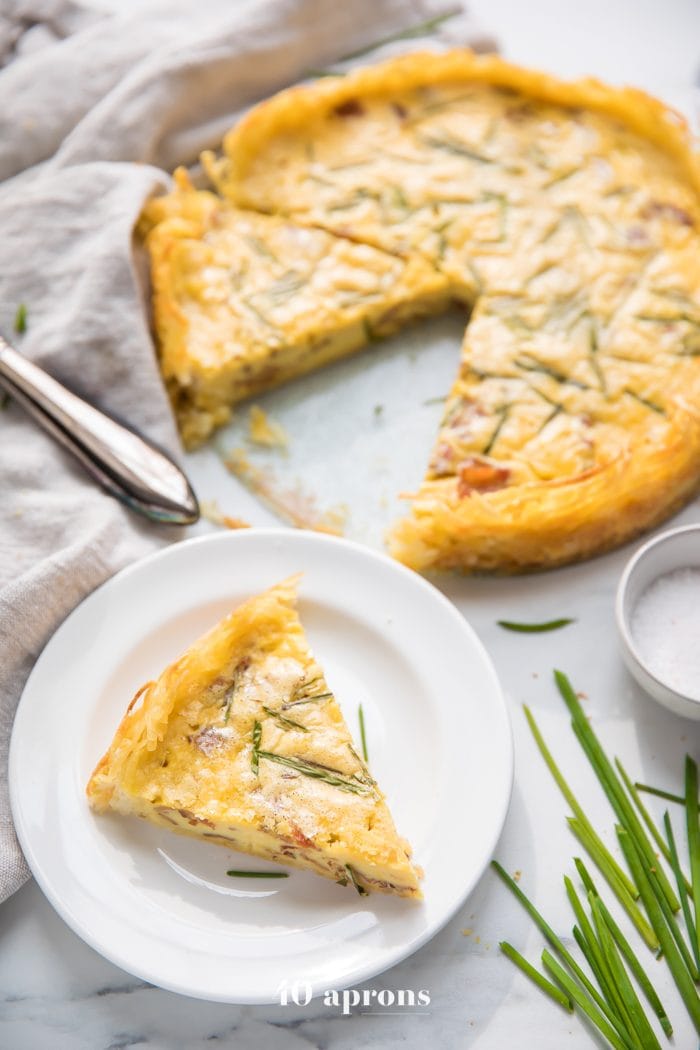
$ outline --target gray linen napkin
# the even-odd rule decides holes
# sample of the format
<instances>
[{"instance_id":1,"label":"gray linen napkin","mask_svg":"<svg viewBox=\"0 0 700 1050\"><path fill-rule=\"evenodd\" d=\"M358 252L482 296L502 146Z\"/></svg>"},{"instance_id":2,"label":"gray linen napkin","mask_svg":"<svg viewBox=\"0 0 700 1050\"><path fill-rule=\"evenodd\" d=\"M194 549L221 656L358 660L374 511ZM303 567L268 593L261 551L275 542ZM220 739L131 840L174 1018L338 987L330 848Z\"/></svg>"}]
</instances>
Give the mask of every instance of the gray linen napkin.
<instances>
[{"instance_id":1,"label":"gray linen napkin","mask_svg":"<svg viewBox=\"0 0 700 1050\"><path fill-rule=\"evenodd\" d=\"M128 421L177 455L178 439L157 369L132 240L133 227L145 197L169 181L163 169L193 161L202 148L216 145L237 114L255 100L329 62L441 15L451 8L439 0L237 0L143 2L107 15L68 0L0 0L0 180L0 298L0 329L11 335L18 304L26 305L26 334L13 336L17 347L69 386ZM8 800L7 754L14 711L25 680L43 646L64 617L88 593L125 564L180 536L175 530L149 525L97 490L76 466L13 405L5 403L0 415L0 863L0 901L15 891L29 875L14 833ZM463 13L428 29L443 42L490 46ZM420 33L385 45L376 55L421 44ZM70 696L47 696L46 703L70 704Z\"/></svg>"}]
</instances>

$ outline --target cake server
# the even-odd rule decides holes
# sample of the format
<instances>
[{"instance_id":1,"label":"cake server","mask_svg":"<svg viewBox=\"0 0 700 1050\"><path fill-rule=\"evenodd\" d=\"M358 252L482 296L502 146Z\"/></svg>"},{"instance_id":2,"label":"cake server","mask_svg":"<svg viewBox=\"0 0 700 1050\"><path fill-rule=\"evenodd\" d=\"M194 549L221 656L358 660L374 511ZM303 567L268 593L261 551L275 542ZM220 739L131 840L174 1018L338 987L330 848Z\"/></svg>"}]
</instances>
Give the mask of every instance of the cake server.
<instances>
[{"instance_id":1,"label":"cake server","mask_svg":"<svg viewBox=\"0 0 700 1050\"><path fill-rule=\"evenodd\" d=\"M97 409L70 391L18 352L0 334L0 386L35 419L42 428L76 457L85 469L104 490L147 518L164 523L183 525L192 524L199 519L199 508L196 496L185 474L168 456L147 440Z\"/></svg>"}]
</instances>

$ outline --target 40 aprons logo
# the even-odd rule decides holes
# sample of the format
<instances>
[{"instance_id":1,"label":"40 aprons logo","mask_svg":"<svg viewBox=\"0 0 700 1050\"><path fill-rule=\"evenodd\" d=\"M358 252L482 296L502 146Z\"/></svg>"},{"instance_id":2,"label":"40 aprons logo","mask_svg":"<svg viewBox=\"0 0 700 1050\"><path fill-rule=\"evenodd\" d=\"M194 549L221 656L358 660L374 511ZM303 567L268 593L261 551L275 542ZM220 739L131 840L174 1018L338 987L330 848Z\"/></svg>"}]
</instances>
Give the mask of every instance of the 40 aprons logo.
<instances>
[{"instance_id":1,"label":"40 aprons logo","mask_svg":"<svg viewBox=\"0 0 700 1050\"><path fill-rule=\"evenodd\" d=\"M348 1016L354 1008L365 1014L397 1012L407 1009L414 1013L428 1013L414 1008L429 1006L431 999L429 991L423 989L416 991L409 989L357 989L351 988L342 990L325 990L322 996L323 1005L341 1010L342 1015ZM280 1005L284 1006L291 1005L304 1006L308 1004L313 996L310 983L306 981L291 981L283 980L278 987Z\"/></svg>"}]
</instances>

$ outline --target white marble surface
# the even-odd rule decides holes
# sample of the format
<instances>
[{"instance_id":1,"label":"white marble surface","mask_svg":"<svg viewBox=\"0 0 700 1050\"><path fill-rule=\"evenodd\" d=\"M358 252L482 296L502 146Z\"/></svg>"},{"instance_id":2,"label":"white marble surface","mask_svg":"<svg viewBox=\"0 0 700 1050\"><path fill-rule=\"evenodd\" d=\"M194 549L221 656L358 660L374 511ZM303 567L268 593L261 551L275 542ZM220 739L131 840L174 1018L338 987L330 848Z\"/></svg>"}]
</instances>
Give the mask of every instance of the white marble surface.
<instances>
[{"instance_id":1,"label":"white marble surface","mask_svg":"<svg viewBox=\"0 0 700 1050\"><path fill-rule=\"evenodd\" d=\"M383 1016L342 1015L319 1000L306 1007L234 1007L186 999L143 984L109 964L73 935L31 882L0 909L0 1049L7 1050L103 1050L134 1046L173 1050L218 1046L267 1050L317 1047L341 1050L359 1045L386 1050L435 1046L497 1050L512 1047L577 1050L593 1044L582 1023L548 1004L498 952L498 941L506 937L535 960L543 940L491 873L487 873L463 909L433 941L401 965L369 983L367 987L429 989L431 1000L426 1015L409 1009ZM667 787L678 786L684 752L700 752L699 727L664 712L641 694L623 668L616 644L612 599L617 578L632 547L580 566L515 580L450 580L440 584L473 624L493 657L509 700L515 737L516 775L512 806L496 855L509 871L521 870L522 884L560 934L568 936L572 923L561 880L576 849L565 823L566 807L548 775L525 726L520 704L530 703L569 778L584 797L593 822L612 843L612 818L570 731L565 712L551 682L551 667L559 665L588 697L585 702L604 741L636 777ZM700 69L700 7L695 0L597 0L585 4L547 0L522 5L513 0L472 0L473 10L499 37L508 56L568 75L590 73L647 87L697 118L698 98L692 84ZM312 421L326 419L340 407L323 401L341 383L356 419L371 419L375 402L384 402L386 418L364 460L356 458L357 444L349 446L344 466L357 493L371 477L364 516L353 503L352 532L373 539L373 516L405 472L405 460L385 445L402 439L389 394L376 394L401 359L396 341L368 368L371 378L357 379L364 371L354 363L306 386L292 399L274 394L269 405L287 420L305 404ZM274 520L227 476L212 454L192 457L192 474L203 496L216 496L224 509L262 525ZM423 386L426 362L414 366L422 397L442 393L457 353L459 324L447 321L438 348L430 351L436 388ZM665 967L645 959L676 1026L675 1048L686 1050L698 1044ZM578 623L555 635L517 636L496 627L496 618L535 619L574 615ZM308 484L328 506L334 502L332 479L342 452L329 448L332 470L317 464ZM700 521L697 502L674 522ZM438 343L426 328L413 341ZM465 829L469 808L476 800L465 800Z\"/></svg>"}]
</instances>

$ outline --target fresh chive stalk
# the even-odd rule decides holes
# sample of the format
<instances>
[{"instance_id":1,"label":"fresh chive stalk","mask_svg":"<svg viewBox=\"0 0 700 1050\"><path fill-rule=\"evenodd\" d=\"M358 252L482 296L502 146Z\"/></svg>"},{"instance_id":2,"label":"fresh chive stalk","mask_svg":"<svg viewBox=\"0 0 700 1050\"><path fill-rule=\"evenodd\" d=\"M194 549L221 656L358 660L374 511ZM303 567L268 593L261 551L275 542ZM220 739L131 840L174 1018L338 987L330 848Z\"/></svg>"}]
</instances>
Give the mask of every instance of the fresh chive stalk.
<instances>
[{"instance_id":1,"label":"fresh chive stalk","mask_svg":"<svg viewBox=\"0 0 700 1050\"><path fill-rule=\"evenodd\" d=\"M688 847L690 860L690 870L695 921L696 943L700 941L700 825L698 799L698 768L696 763L688 754L685 765L685 799Z\"/></svg>"},{"instance_id":2,"label":"fresh chive stalk","mask_svg":"<svg viewBox=\"0 0 700 1050\"><path fill-rule=\"evenodd\" d=\"M589 900L594 924L601 948L611 976L613 986L622 1003L625 1017L629 1019L630 1030L638 1036L638 1043L646 1050L661 1050L659 1042L649 1023L638 997L630 981L615 944L602 913L599 902L594 895L590 895Z\"/></svg>"},{"instance_id":3,"label":"fresh chive stalk","mask_svg":"<svg viewBox=\"0 0 700 1050\"><path fill-rule=\"evenodd\" d=\"M368 896L368 890L360 884L354 870L349 864L345 864L344 866L350 880L360 896Z\"/></svg>"},{"instance_id":4,"label":"fresh chive stalk","mask_svg":"<svg viewBox=\"0 0 700 1050\"><path fill-rule=\"evenodd\" d=\"M565 993L579 1008L609 1041L614 1050L629 1050L628 1044L622 1041L605 1017L591 1000L562 968L548 950L544 949L542 955L542 962L545 967L555 979Z\"/></svg>"},{"instance_id":5,"label":"fresh chive stalk","mask_svg":"<svg viewBox=\"0 0 700 1050\"><path fill-rule=\"evenodd\" d=\"M686 805L686 798L649 785L643 784L639 782L635 782L635 788L639 791L648 793L665 800L674 802L682 805Z\"/></svg>"},{"instance_id":6,"label":"fresh chive stalk","mask_svg":"<svg viewBox=\"0 0 700 1050\"><path fill-rule=\"evenodd\" d=\"M634 836L618 825L617 832L621 847L627 860L653 927L658 937L674 981L697 1030L700 1034L700 1001L692 978L668 926L655 889L646 871L644 860Z\"/></svg>"},{"instance_id":7,"label":"fresh chive stalk","mask_svg":"<svg viewBox=\"0 0 700 1050\"><path fill-rule=\"evenodd\" d=\"M697 932L688 895L688 890L686 886L686 881L681 870L675 839L668 810L664 814L664 823L671 859L671 864L675 877L688 936L696 967L700 970L700 958Z\"/></svg>"},{"instance_id":8,"label":"fresh chive stalk","mask_svg":"<svg viewBox=\"0 0 700 1050\"><path fill-rule=\"evenodd\" d=\"M255 753L258 760L262 759L286 766L310 778L321 780L344 791L357 794L365 794L370 790L370 786L358 780L354 780L337 770L294 757L258 749Z\"/></svg>"},{"instance_id":9,"label":"fresh chive stalk","mask_svg":"<svg viewBox=\"0 0 700 1050\"><path fill-rule=\"evenodd\" d=\"M276 722L279 727L286 730L298 730L305 733L309 732L308 728L300 723L288 718L281 714L279 710L265 706L263 706L263 711Z\"/></svg>"},{"instance_id":10,"label":"fresh chive stalk","mask_svg":"<svg viewBox=\"0 0 700 1050\"><path fill-rule=\"evenodd\" d=\"M360 704L358 708L358 718L360 729L361 742L364 761L368 763L368 751L366 739L366 734L364 716L362 704Z\"/></svg>"},{"instance_id":11,"label":"fresh chive stalk","mask_svg":"<svg viewBox=\"0 0 700 1050\"><path fill-rule=\"evenodd\" d=\"M603 1011L608 1009L604 1001L581 968L563 943L536 908L516 883L497 861L492 860L491 865L510 890L516 897L544 935L546 939L563 960L590 997L594 1000Z\"/></svg>"},{"instance_id":12,"label":"fresh chive stalk","mask_svg":"<svg viewBox=\"0 0 700 1050\"><path fill-rule=\"evenodd\" d=\"M610 868L607 857L599 852L597 845L589 836L585 827L573 818L567 818L567 822L571 830L582 844L598 868L647 945L653 951L658 950L659 946L657 937L624 885L618 879L614 870ZM639 896L636 889L634 895Z\"/></svg>"},{"instance_id":13,"label":"fresh chive stalk","mask_svg":"<svg viewBox=\"0 0 700 1050\"><path fill-rule=\"evenodd\" d=\"M501 627L507 630L524 633L537 633L550 631L559 629L575 622L573 618L561 618L539 623L523 623L505 620L498 620L497 624Z\"/></svg>"},{"instance_id":14,"label":"fresh chive stalk","mask_svg":"<svg viewBox=\"0 0 700 1050\"><path fill-rule=\"evenodd\" d=\"M528 706L524 705L523 709L531 731L542 756L556 783L580 824L588 833L589 839L596 849L596 856L591 855L600 868L597 857L604 859L608 870L614 873L616 880L622 884L630 897L634 899L638 896L636 888L627 875L607 849L594 830L577 799L574 795L560 770L547 746L531 711Z\"/></svg>"},{"instance_id":15,"label":"fresh chive stalk","mask_svg":"<svg viewBox=\"0 0 700 1050\"><path fill-rule=\"evenodd\" d=\"M615 758L615 764L628 791L651 835L667 862L671 865L671 855L669 847L640 798L637 789L618 758ZM690 882L683 874L682 876L688 889L690 889Z\"/></svg>"},{"instance_id":16,"label":"fresh chive stalk","mask_svg":"<svg viewBox=\"0 0 700 1050\"><path fill-rule=\"evenodd\" d=\"M259 772L259 750L262 734L262 726L259 721L255 721L253 726L252 735L252 744L251 767L252 772L257 776Z\"/></svg>"},{"instance_id":17,"label":"fresh chive stalk","mask_svg":"<svg viewBox=\"0 0 700 1050\"><path fill-rule=\"evenodd\" d=\"M598 899L602 913L620 951L628 965L643 993L652 1007L666 1035L670 1038L673 1034L673 1030L665 1010L652 984L637 957L623 933L608 910L583 862L580 858L574 858L574 862L582 882L588 895L593 895Z\"/></svg>"},{"instance_id":18,"label":"fresh chive stalk","mask_svg":"<svg viewBox=\"0 0 700 1050\"><path fill-rule=\"evenodd\" d=\"M628 830L638 844L648 866L654 868L657 862L651 845L634 810L625 793L622 785L588 721L568 678L561 671L555 671L555 679L560 692L570 712L574 731L586 754L622 826ZM679 910L680 905L666 876L662 869L658 867L657 876L667 901L674 912Z\"/></svg>"},{"instance_id":19,"label":"fresh chive stalk","mask_svg":"<svg viewBox=\"0 0 700 1050\"><path fill-rule=\"evenodd\" d=\"M25 334L27 327L27 309L26 304L20 303L17 308L15 315L13 328L16 334Z\"/></svg>"},{"instance_id":20,"label":"fresh chive stalk","mask_svg":"<svg viewBox=\"0 0 700 1050\"><path fill-rule=\"evenodd\" d=\"M570 999L561 991L559 987L551 982L533 966L511 945L504 940L499 945L502 952L543 992L569 1012L573 1012L573 1005Z\"/></svg>"},{"instance_id":21,"label":"fresh chive stalk","mask_svg":"<svg viewBox=\"0 0 700 1050\"><path fill-rule=\"evenodd\" d=\"M234 869L226 872L227 876L233 877L250 878L264 878L275 879L288 878L290 873L284 872L261 871L239 870Z\"/></svg>"}]
</instances>

